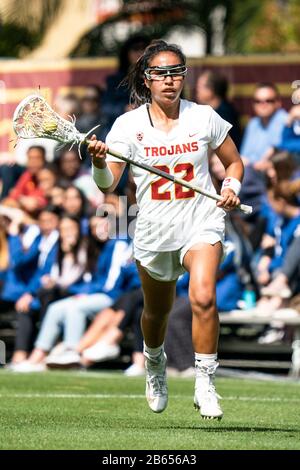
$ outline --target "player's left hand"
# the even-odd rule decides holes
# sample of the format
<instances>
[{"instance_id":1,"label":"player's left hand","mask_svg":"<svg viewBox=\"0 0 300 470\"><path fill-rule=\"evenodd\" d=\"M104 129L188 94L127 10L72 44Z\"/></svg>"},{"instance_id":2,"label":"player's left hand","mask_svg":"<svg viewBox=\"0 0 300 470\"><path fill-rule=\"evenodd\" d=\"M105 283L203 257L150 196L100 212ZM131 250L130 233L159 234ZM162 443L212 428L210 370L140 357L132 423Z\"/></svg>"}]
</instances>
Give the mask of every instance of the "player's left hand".
<instances>
[{"instance_id":1,"label":"player's left hand","mask_svg":"<svg viewBox=\"0 0 300 470\"><path fill-rule=\"evenodd\" d=\"M223 199L222 201L217 202L217 206L222 208L227 211L230 211L234 209L240 204L240 200L238 196L236 195L232 189L226 188L221 193L221 195Z\"/></svg>"}]
</instances>

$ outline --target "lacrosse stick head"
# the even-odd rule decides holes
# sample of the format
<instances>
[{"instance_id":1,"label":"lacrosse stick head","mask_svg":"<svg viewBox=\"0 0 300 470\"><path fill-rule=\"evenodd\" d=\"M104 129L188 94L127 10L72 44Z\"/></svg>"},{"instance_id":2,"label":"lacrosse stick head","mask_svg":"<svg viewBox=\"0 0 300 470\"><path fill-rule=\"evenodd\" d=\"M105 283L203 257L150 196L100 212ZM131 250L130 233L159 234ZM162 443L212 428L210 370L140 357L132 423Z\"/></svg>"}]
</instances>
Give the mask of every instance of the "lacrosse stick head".
<instances>
[{"instance_id":1,"label":"lacrosse stick head","mask_svg":"<svg viewBox=\"0 0 300 470\"><path fill-rule=\"evenodd\" d=\"M43 97L38 95L31 95L22 100L15 110L13 118L13 127L18 137L23 138L43 138L52 139L62 143L63 144L76 144L80 145L85 139L85 134L81 134L75 127L75 119L68 121L64 119L60 116L51 108Z\"/></svg>"}]
</instances>

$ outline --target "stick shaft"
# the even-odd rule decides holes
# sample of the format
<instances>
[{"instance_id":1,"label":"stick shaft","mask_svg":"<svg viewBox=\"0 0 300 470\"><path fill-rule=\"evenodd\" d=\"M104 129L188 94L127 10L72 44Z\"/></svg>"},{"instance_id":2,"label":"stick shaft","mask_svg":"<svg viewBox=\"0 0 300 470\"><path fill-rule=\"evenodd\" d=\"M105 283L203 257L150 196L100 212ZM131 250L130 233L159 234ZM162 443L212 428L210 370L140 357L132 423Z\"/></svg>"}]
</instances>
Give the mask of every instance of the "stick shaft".
<instances>
[{"instance_id":1,"label":"stick shaft","mask_svg":"<svg viewBox=\"0 0 300 470\"><path fill-rule=\"evenodd\" d=\"M134 161L127 157L111 149L109 149L107 153L125 162L136 166L173 182L181 185L186 188L191 189L200 194L210 198L217 201L221 201L223 199L220 195L212 193L196 185L182 179L174 176L159 169L146 164L147 163L141 163ZM244 204L240 204L237 208L243 212L247 214L252 214L252 207ZM86 141L87 145L90 141Z\"/></svg>"}]
</instances>

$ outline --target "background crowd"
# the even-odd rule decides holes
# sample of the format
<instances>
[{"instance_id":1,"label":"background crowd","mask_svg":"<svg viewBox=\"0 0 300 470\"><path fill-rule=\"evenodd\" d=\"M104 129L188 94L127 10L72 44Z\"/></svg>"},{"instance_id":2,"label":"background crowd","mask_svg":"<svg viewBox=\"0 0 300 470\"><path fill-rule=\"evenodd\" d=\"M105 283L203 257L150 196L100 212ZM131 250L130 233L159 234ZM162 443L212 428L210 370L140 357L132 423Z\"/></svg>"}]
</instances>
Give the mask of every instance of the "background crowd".
<instances>
[{"instance_id":1,"label":"background crowd","mask_svg":"<svg viewBox=\"0 0 300 470\"><path fill-rule=\"evenodd\" d=\"M52 141L22 141L8 164L0 164L0 316L7 312L15 312L16 324L15 345L9 368L18 372L41 371L47 368L90 366L96 363L118 358L125 339L129 339L132 362L125 375L139 375L144 373L140 321L143 299L136 267L132 255L132 241L120 221L127 210L119 196L127 196L128 205L135 204L134 185L130 172L126 170L114 194L101 194L92 179L90 160L86 150L81 161L75 148L56 148ZM238 111L227 98L229 82L215 70L204 70L197 79L194 99L197 103L209 105L233 126L230 134L239 149L245 165L245 176L240 197L243 203L253 205L253 214L247 216L235 211L227 215L226 240L227 256L220 266L217 287L218 311L227 312L237 309L252 309L255 314L274 314L274 320L257 339L261 344L284 340L285 329L276 319L276 313L281 308L289 315L297 315L300 308L300 105L292 105L288 111L282 108L279 92L274 83L258 83L253 94L253 116L242 130ZM76 127L83 133L101 123L96 133L102 141L116 118L130 109L128 89L120 84L147 44L147 40L141 36L135 36L126 42L121 52L119 70L107 79L105 90L93 84L86 87L83 95L69 94L55 98L55 109L62 116L76 115ZM193 351L191 341L191 311L188 299L188 273L178 279L176 300L170 318L166 347L170 367L183 373L193 366ZM215 187L219 192L224 176L224 168L213 151L210 156L210 168ZM116 237L110 237L111 229L119 227Z\"/></svg>"}]
</instances>

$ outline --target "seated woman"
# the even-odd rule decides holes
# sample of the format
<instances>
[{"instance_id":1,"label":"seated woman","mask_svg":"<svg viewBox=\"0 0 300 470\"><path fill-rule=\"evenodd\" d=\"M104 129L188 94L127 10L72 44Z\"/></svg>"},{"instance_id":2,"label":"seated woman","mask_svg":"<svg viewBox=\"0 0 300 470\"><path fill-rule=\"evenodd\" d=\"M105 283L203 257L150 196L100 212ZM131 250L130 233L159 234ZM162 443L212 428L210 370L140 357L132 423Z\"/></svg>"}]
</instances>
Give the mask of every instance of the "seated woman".
<instances>
[{"instance_id":1,"label":"seated woman","mask_svg":"<svg viewBox=\"0 0 300 470\"><path fill-rule=\"evenodd\" d=\"M27 294L29 297L29 301L19 302L18 313L18 327L16 339L15 351L11 368L14 370L27 371L28 363L25 359L28 355L32 348L32 342L36 334L36 326L43 316L49 304L57 299L65 297L69 295L68 288L72 285L80 281L83 275L86 264L87 253L86 240L82 238L80 227L80 221L72 216L68 215L63 215L59 223L59 237L58 242L49 253L43 263L41 262L36 272L27 287Z\"/></svg>"},{"instance_id":2,"label":"seated woman","mask_svg":"<svg viewBox=\"0 0 300 470\"><path fill-rule=\"evenodd\" d=\"M38 265L39 247L42 238L48 236L51 229L51 223L43 227L43 219L47 214L50 209L46 208L40 212L38 219L38 225L28 225L26 221L26 214L21 210L1 205L0 210L2 214L1 218L2 222L3 237L7 246L8 254L8 266L2 281L2 287L0 293L0 304L2 310L9 309L14 309L16 302L26 294L30 281L36 270ZM48 214L48 216L54 218L54 224L57 223L57 216Z\"/></svg>"},{"instance_id":3,"label":"seated woman","mask_svg":"<svg viewBox=\"0 0 300 470\"><path fill-rule=\"evenodd\" d=\"M122 268L120 276L118 280L119 293L124 292L111 307L100 312L95 319L81 340L78 345L77 350L81 356L81 363L87 367L95 362L101 362L113 359L119 356L120 352L120 348L119 344L124 337L126 330L130 327L133 331L134 335L134 339L132 359L132 365L124 373L130 376L144 374L143 341L140 322L143 306L143 295L140 286L140 282L136 266L133 262L130 262Z\"/></svg>"},{"instance_id":4,"label":"seated woman","mask_svg":"<svg viewBox=\"0 0 300 470\"><path fill-rule=\"evenodd\" d=\"M80 219L82 233L85 237L88 233L88 216L89 214L88 201L84 194L80 189L73 185L70 185L64 192L64 197L62 205L62 210L67 213L75 217Z\"/></svg>"},{"instance_id":5,"label":"seated woman","mask_svg":"<svg viewBox=\"0 0 300 470\"><path fill-rule=\"evenodd\" d=\"M268 199L265 208L265 212L267 220L267 227L262 241L257 268L257 279L260 286L262 287L268 284L274 276L277 270L281 268L289 246L293 240L295 234L299 230L300 224L300 208L297 200L293 197L288 198L283 196L277 191L277 187L273 185L269 180L267 193Z\"/></svg>"},{"instance_id":6,"label":"seated woman","mask_svg":"<svg viewBox=\"0 0 300 470\"><path fill-rule=\"evenodd\" d=\"M65 287L67 298L51 303L46 312L39 334L35 343L35 348L27 361L16 368L19 372L40 371L46 369L45 358L54 346L59 336L63 332L63 347L59 347L59 355L56 350L47 360L47 364L52 365L70 366L78 362L78 356L75 349L85 330L87 320L92 318L100 310L112 304L114 296L118 295L119 291L116 285L121 266L128 255L128 242L120 240L109 240L108 219L96 216L91 218L90 225L91 236L87 248L88 258L80 266L81 270L77 280L73 279ZM100 241L98 237L100 232L102 236ZM103 239L104 230L107 238Z\"/></svg>"}]
</instances>

